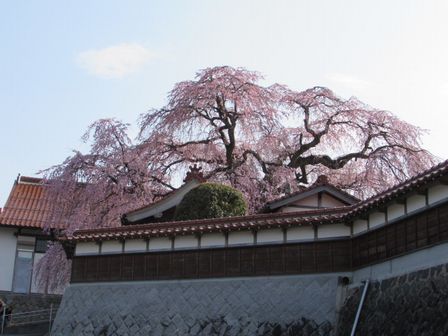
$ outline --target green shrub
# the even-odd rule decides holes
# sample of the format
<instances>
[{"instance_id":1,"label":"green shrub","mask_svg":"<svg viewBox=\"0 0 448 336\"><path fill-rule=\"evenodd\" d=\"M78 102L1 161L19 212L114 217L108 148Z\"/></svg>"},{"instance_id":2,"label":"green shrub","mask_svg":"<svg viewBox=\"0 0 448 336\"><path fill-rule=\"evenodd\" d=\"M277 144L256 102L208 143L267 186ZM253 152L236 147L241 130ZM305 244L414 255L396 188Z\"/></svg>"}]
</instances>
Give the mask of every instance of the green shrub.
<instances>
[{"instance_id":1,"label":"green shrub","mask_svg":"<svg viewBox=\"0 0 448 336\"><path fill-rule=\"evenodd\" d=\"M222 184L214 183L204 183L188 192L177 207L174 218L176 220L186 220L210 218L215 218L246 215L247 205L241 192L231 187Z\"/></svg>"}]
</instances>

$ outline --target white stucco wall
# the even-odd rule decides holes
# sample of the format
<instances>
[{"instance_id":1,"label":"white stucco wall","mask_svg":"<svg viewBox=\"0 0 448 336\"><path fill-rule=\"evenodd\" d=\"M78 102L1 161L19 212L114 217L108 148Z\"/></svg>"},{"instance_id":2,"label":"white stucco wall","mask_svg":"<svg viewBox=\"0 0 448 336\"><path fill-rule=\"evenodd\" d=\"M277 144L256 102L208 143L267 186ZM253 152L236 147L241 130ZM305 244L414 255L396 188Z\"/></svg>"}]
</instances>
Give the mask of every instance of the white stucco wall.
<instances>
[{"instance_id":1,"label":"white stucco wall","mask_svg":"<svg viewBox=\"0 0 448 336\"><path fill-rule=\"evenodd\" d=\"M95 242L80 242L76 244L75 255L84 255L99 254L99 245Z\"/></svg>"},{"instance_id":2,"label":"white stucco wall","mask_svg":"<svg viewBox=\"0 0 448 336\"><path fill-rule=\"evenodd\" d=\"M317 194L316 194L297 201L293 204L300 206L300 205L313 206L318 206L318 198Z\"/></svg>"},{"instance_id":3,"label":"white stucco wall","mask_svg":"<svg viewBox=\"0 0 448 336\"><path fill-rule=\"evenodd\" d=\"M223 233L206 233L208 234L203 234L201 238L201 247L220 247L225 246L225 237Z\"/></svg>"},{"instance_id":4,"label":"white stucco wall","mask_svg":"<svg viewBox=\"0 0 448 336\"><path fill-rule=\"evenodd\" d=\"M326 193L324 193L322 194L321 205L323 207L339 207L344 205L344 203L330 195Z\"/></svg>"},{"instance_id":5,"label":"white stucco wall","mask_svg":"<svg viewBox=\"0 0 448 336\"><path fill-rule=\"evenodd\" d=\"M318 206L318 199L317 195L312 195L310 196L305 198L297 201L293 203L294 207L290 206L287 205L281 208L280 207L280 212L291 212L306 211L310 210L309 206L316 207ZM305 206L304 208L300 208L300 206Z\"/></svg>"},{"instance_id":6,"label":"white stucco wall","mask_svg":"<svg viewBox=\"0 0 448 336\"><path fill-rule=\"evenodd\" d=\"M368 227L368 221L363 219L358 219L354 221L353 226L353 234L358 234L362 232L367 231Z\"/></svg>"},{"instance_id":7,"label":"white stucco wall","mask_svg":"<svg viewBox=\"0 0 448 336\"><path fill-rule=\"evenodd\" d=\"M14 234L17 230L10 228L4 228L0 227L0 290L9 291L12 289L12 284L14 268L16 248L16 243L17 239Z\"/></svg>"},{"instance_id":8,"label":"white stucco wall","mask_svg":"<svg viewBox=\"0 0 448 336\"><path fill-rule=\"evenodd\" d=\"M407 203L407 212L409 213L413 211L417 210L425 206L426 199L424 195L413 195L409 197L408 197L406 201Z\"/></svg>"},{"instance_id":9,"label":"white stucco wall","mask_svg":"<svg viewBox=\"0 0 448 336\"><path fill-rule=\"evenodd\" d=\"M147 244L145 240L141 239L129 239L125 241L125 246L124 251L127 252L137 252L146 251Z\"/></svg>"},{"instance_id":10,"label":"white stucco wall","mask_svg":"<svg viewBox=\"0 0 448 336\"><path fill-rule=\"evenodd\" d=\"M187 236L179 236L175 237L174 244L174 248L177 249L194 248L198 248L198 240L195 236L191 235Z\"/></svg>"},{"instance_id":11,"label":"white stucco wall","mask_svg":"<svg viewBox=\"0 0 448 336\"><path fill-rule=\"evenodd\" d=\"M293 241L310 240L314 239L314 231L313 227L309 226L304 226L302 227L298 227L288 228L287 233L287 241Z\"/></svg>"},{"instance_id":12,"label":"white stucco wall","mask_svg":"<svg viewBox=\"0 0 448 336\"><path fill-rule=\"evenodd\" d=\"M122 241L114 240L110 241L104 241L102 244L101 248L101 252L102 254L113 253L121 253L123 250L123 245Z\"/></svg>"},{"instance_id":13,"label":"white stucco wall","mask_svg":"<svg viewBox=\"0 0 448 336\"><path fill-rule=\"evenodd\" d=\"M235 232L229 232L228 243L230 245L249 244L253 244L254 242L254 236L252 232L250 231L239 231Z\"/></svg>"},{"instance_id":14,"label":"white stucco wall","mask_svg":"<svg viewBox=\"0 0 448 336\"><path fill-rule=\"evenodd\" d=\"M326 238L350 236L350 227L343 224L325 224L323 225L319 225L317 230L317 234L318 238Z\"/></svg>"},{"instance_id":15,"label":"white stucco wall","mask_svg":"<svg viewBox=\"0 0 448 336\"><path fill-rule=\"evenodd\" d=\"M438 185L428 189L428 203L431 204L446 198L448 198L448 185Z\"/></svg>"},{"instance_id":16,"label":"white stucco wall","mask_svg":"<svg viewBox=\"0 0 448 336\"><path fill-rule=\"evenodd\" d=\"M261 243L260 244L264 243L283 242L283 231L280 229L269 229L265 230L261 230L257 232L257 243Z\"/></svg>"},{"instance_id":17,"label":"white stucco wall","mask_svg":"<svg viewBox=\"0 0 448 336\"><path fill-rule=\"evenodd\" d=\"M378 212L374 212L370 214L369 215L369 227L372 228L386 223L386 218L385 213Z\"/></svg>"},{"instance_id":18,"label":"white stucco wall","mask_svg":"<svg viewBox=\"0 0 448 336\"><path fill-rule=\"evenodd\" d=\"M405 209L404 204L391 204L387 209L388 219L389 221L397 218L401 216L405 215Z\"/></svg>"},{"instance_id":19,"label":"white stucco wall","mask_svg":"<svg viewBox=\"0 0 448 336\"><path fill-rule=\"evenodd\" d=\"M150 251L157 250L166 250L171 249L171 245L172 243L170 238L166 237L158 237L154 238L151 238L149 241L149 249Z\"/></svg>"}]
</instances>

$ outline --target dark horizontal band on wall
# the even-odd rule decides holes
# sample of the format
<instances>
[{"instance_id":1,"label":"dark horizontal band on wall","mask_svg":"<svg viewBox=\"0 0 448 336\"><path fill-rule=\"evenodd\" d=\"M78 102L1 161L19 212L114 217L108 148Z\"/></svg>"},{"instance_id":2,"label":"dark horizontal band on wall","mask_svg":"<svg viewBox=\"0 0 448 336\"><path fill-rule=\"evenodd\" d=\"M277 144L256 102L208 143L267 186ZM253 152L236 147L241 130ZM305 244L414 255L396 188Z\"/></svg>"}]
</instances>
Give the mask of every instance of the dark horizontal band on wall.
<instances>
[{"instance_id":1,"label":"dark horizontal band on wall","mask_svg":"<svg viewBox=\"0 0 448 336\"><path fill-rule=\"evenodd\" d=\"M418 250L439 243L448 241L448 204L446 203L409 217L390 225L386 225L363 235L352 238L334 240L268 245L231 247L218 249L208 249L141 253L114 255L77 256L73 257L72 274L72 282L140 281L147 280L185 279L299 274L349 271Z\"/></svg>"}]
</instances>

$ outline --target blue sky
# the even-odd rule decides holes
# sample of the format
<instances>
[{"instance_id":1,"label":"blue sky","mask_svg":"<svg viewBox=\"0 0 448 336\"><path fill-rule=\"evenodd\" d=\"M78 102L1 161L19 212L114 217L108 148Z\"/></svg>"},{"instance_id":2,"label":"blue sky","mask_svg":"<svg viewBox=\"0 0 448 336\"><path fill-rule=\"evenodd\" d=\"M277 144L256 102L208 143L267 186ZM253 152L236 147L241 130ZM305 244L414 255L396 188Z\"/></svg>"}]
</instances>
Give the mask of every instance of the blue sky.
<instances>
[{"instance_id":1,"label":"blue sky","mask_svg":"<svg viewBox=\"0 0 448 336\"><path fill-rule=\"evenodd\" d=\"M279 82L299 90L318 85L328 86L344 98L354 95L372 106L389 110L406 120L429 130L430 134L424 138L424 146L443 159L448 158L445 133L447 124L445 114L448 95L448 19L448 2L443 0L317 1L244 1L240 0L214 1L85 1L5 0L0 2L0 85L1 143L0 207L5 201L17 173L34 176L39 170L61 162L75 149L83 148L80 138L88 125L98 118L111 117L134 123L140 114L153 107L162 107L168 92L176 82L193 78L198 69L218 65L240 66L263 73L267 83Z\"/></svg>"}]
</instances>

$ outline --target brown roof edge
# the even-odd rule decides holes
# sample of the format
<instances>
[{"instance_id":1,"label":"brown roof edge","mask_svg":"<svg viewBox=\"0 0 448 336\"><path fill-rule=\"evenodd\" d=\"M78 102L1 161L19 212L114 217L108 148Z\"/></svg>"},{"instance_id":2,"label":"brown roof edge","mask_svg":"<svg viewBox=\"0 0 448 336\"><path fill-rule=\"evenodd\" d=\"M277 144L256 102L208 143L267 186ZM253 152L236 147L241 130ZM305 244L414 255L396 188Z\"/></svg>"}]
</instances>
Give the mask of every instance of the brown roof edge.
<instances>
[{"instance_id":1,"label":"brown roof edge","mask_svg":"<svg viewBox=\"0 0 448 336\"><path fill-rule=\"evenodd\" d=\"M418 174L381 192L357 204L354 208L348 215L354 215L367 210L382 203L386 202L392 198L404 193L407 193L419 188L430 183L436 179L448 174L448 159Z\"/></svg>"},{"instance_id":2,"label":"brown roof edge","mask_svg":"<svg viewBox=\"0 0 448 336\"><path fill-rule=\"evenodd\" d=\"M19 176L18 179L18 183L24 183L39 184L43 183L44 180L41 178L33 177L23 176Z\"/></svg>"},{"instance_id":3,"label":"brown roof edge","mask_svg":"<svg viewBox=\"0 0 448 336\"><path fill-rule=\"evenodd\" d=\"M172 197L174 195L189 183L195 180L198 184L202 183L200 179L193 177L187 181L182 185L178 188L170 191L161 198L151 203L142 206L133 210L131 210L123 214L122 215L122 224L126 225L130 224L127 220L127 215L135 213L145 209L148 208L148 209L156 206L164 202L168 197Z\"/></svg>"},{"instance_id":4,"label":"brown roof edge","mask_svg":"<svg viewBox=\"0 0 448 336\"><path fill-rule=\"evenodd\" d=\"M262 214L255 214L251 215L230 217L214 218L191 220L180 221L162 222L124 226L109 228L86 229L76 230L73 234L73 236L85 234L128 231L132 231L148 229L175 227L185 227L215 224L223 224L256 220L282 219L290 217L296 218L313 217L321 217L325 215L329 216L334 215L339 215L348 211L353 207L347 206L345 207L331 208L297 212L274 213Z\"/></svg>"}]
</instances>

